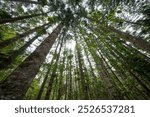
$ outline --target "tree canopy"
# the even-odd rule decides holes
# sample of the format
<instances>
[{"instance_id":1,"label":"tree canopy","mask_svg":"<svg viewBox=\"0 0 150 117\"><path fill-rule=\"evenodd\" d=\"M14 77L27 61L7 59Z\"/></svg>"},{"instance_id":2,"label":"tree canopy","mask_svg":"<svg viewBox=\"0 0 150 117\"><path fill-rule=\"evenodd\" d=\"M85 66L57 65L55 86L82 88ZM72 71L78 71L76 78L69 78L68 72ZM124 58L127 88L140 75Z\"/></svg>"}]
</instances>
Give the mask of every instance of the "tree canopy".
<instances>
[{"instance_id":1,"label":"tree canopy","mask_svg":"<svg viewBox=\"0 0 150 117\"><path fill-rule=\"evenodd\" d=\"M52 99L62 100L81 99L87 100L90 99L150 99L150 0L68 0L1 0L0 3L0 99L43 99L47 100Z\"/></svg>"}]
</instances>

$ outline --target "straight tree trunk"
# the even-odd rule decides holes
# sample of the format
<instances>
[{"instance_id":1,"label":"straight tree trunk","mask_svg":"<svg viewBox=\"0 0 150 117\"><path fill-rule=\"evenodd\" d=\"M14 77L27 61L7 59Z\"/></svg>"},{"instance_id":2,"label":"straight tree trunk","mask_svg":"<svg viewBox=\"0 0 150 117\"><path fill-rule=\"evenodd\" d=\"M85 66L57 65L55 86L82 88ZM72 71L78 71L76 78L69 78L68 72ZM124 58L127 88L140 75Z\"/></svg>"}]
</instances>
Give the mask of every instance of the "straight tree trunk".
<instances>
[{"instance_id":1,"label":"straight tree trunk","mask_svg":"<svg viewBox=\"0 0 150 117\"><path fill-rule=\"evenodd\" d=\"M23 54L26 49L40 36L38 34L35 36L27 42L27 43L17 50L16 50L11 53L10 54L8 58L9 62L5 61L4 60L4 64L3 62L4 66L2 66L2 69L7 68L7 66L11 64L19 55ZM47 26L46 30L48 28ZM0 68L1 70L1 66Z\"/></svg>"},{"instance_id":2,"label":"straight tree trunk","mask_svg":"<svg viewBox=\"0 0 150 117\"><path fill-rule=\"evenodd\" d=\"M0 24L2 24L14 22L21 20L27 19L35 17L46 14L48 13L42 13L40 14L36 14L25 16L21 16L12 18L8 18L0 19Z\"/></svg>"},{"instance_id":3,"label":"straight tree trunk","mask_svg":"<svg viewBox=\"0 0 150 117\"><path fill-rule=\"evenodd\" d=\"M79 75L81 82L82 87L81 85L82 89L82 94L83 92L82 96L83 94L82 99L87 100L89 99L88 90L88 86L87 85L89 84L86 83L85 74L83 70L83 66L82 62L83 64L83 59L81 54L81 50L80 46L78 47L77 48L77 55L78 63L79 71L80 77ZM76 44L79 45L77 41L76 39Z\"/></svg>"},{"instance_id":4,"label":"straight tree trunk","mask_svg":"<svg viewBox=\"0 0 150 117\"><path fill-rule=\"evenodd\" d=\"M63 75L65 64L65 56L64 54L63 59L61 65L62 66L60 70L60 75L59 79L60 77L59 83L59 87L57 96L56 100L60 100L62 95L63 95L62 89L63 79Z\"/></svg>"},{"instance_id":5,"label":"straight tree trunk","mask_svg":"<svg viewBox=\"0 0 150 117\"><path fill-rule=\"evenodd\" d=\"M67 50L69 51L67 54L67 60L66 58L67 64L67 68L66 75L67 73L66 77L67 76L66 78L68 82L67 86L68 84L67 91L68 91L67 100L69 100L73 99L73 92L74 94L72 86L73 85L72 80L73 79L72 74L72 65L71 54L71 50Z\"/></svg>"},{"instance_id":6,"label":"straight tree trunk","mask_svg":"<svg viewBox=\"0 0 150 117\"><path fill-rule=\"evenodd\" d=\"M107 26L105 27L101 25L98 25L103 29L101 30L103 30L107 32L110 31L115 33L120 37L127 41L131 42L134 46L141 49L150 53L150 43L146 41L140 37L136 37L129 34L125 32L119 30L111 26ZM99 24L99 21L96 20L97 23ZM92 21L92 19L88 18L88 19Z\"/></svg>"},{"instance_id":7,"label":"straight tree trunk","mask_svg":"<svg viewBox=\"0 0 150 117\"><path fill-rule=\"evenodd\" d=\"M124 61L125 59L125 57L120 53L119 53L117 49L113 49L115 48L111 46L112 47L108 49L111 50L115 50L116 54L112 52L112 53L116 59L117 58L120 62L121 60L123 64L124 63L124 66L118 66L116 61L116 64L115 62L113 66L117 69L117 73L120 73L118 74L122 77L121 78L125 77L124 79L128 78L129 80L129 76L125 74L128 72L132 75L130 76L134 76L131 78L135 77L136 80L138 78L139 80L137 80L139 86L139 84L144 87L142 88L141 86L140 89L143 90L141 89L145 88L145 90L147 90L148 93L150 91L146 89L148 89L149 88L147 88L145 83L142 81L144 80L143 78L140 83L139 81L140 81L140 77L136 77L136 75L132 74L131 69L130 71L129 66L126 61ZM128 99L148 99L143 96L146 94L140 95L140 94L144 93L142 92L144 91L138 91L136 85L133 87L133 83L132 86L129 86L128 84L128 88L131 87L132 87L132 89L129 91L133 93L132 94L130 97L130 93L127 94L129 95ZM124 80L120 79L123 85L124 85ZM118 58L117 55L121 56ZM110 61L113 65L113 61L112 63L110 59ZM135 80L134 83L136 82ZM131 97L133 97L134 95L134 98Z\"/></svg>"},{"instance_id":8,"label":"straight tree trunk","mask_svg":"<svg viewBox=\"0 0 150 117\"><path fill-rule=\"evenodd\" d=\"M83 89L81 84L80 71L79 66L78 68L79 65L78 58L76 50L74 53L75 57L75 64L76 62L75 67L75 74L76 88L76 99L78 100L83 99ZM77 38L76 36L75 38Z\"/></svg>"},{"instance_id":9,"label":"straight tree trunk","mask_svg":"<svg viewBox=\"0 0 150 117\"><path fill-rule=\"evenodd\" d=\"M48 69L43 81L39 91L36 99L39 100L40 100L44 90L44 88L47 82L49 74L50 74L52 67L52 65L54 61L56 58L56 56L53 56L53 57L50 64L49 65L47 69ZM58 49L59 43L57 45L54 53L56 54Z\"/></svg>"},{"instance_id":10,"label":"straight tree trunk","mask_svg":"<svg viewBox=\"0 0 150 117\"><path fill-rule=\"evenodd\" d=\"M63 25L61 22L54 31L48 36L34 52L19 66L18 67L5 81L0 84L0 99L22 99L24 96L27 90L31 84L34 78L38 72L38 71L40 67L44 61L46 57L46 56L54 43L63 26Z\"/></svg>"},{"instance_id":11,"label":"straight tree trunk","mask_svg":"<svg viewBox=\"0 0 150 117\"><path fill-rule=\"evenodd\" d=\"M53 84L54 81L57 76L56 72L58 67L58 62L60 58L60 53L62 49L63 41L62 39L60 46L58 54L56 56L56 60L54 64L54 69L53 67L52 71L49 82L48 83L47 91L45 95L45 100L49 100L50 98L51 93Z\"/></svg>"},{"instance_id":12,"label":"straight tree trunk","mask_svg":"<svg viewBox=\"0 0 150 117\"><path fill-rule=\"evenodd\" d=\"M25 37L30 34L31 34L39 29L44 27L48 25L50 23L47 23L43 25L35 28L27 31L14 37L13 37L2 42L0 42L0 49L1 49L15 42L21 38Z\"/></svg>"},{"instance_id":13,"label":"straight tree trunk","mask_svg":"<svg viewBox=\"0 0 150 117\"><path fill-rule=\"evenodd\" d=\"M109 30L118 34L118 36L119 36L126 39L128 41L132 43L132 44L138 48L139 48L150 53L150 43L145 41L144 39L136 37L124 32L118 30L113 27L109 26L108 25L108 30Z\"/></svg>"},{"instance_id":14,"label":"straight tree trunk","mask_svg":"<svg viewBox=\"0 0 150 117\"><path fill-rule=\"evenodd\" d=\"M94 90L92 91L95 99L101 99L101 97L100 97L102 94L101 89L102 87L101 86L102 82L100 78L98 79L94 71L94 69L91 62L89 55L89 54L86 47L84 45L83 49L84 48L85 55L87 60L89 64L90 71L89 72L91 76L89 77L92 77L94 82L95 82L92 87Z\"/></svg>"},{"instance_id":15,"label":"straight tree trunk","mask_svg":"<svg viewBox=\"0 0 150 117\"><path fill-rule=\"evenodd\" d=\"M27 47L31 46L29 45L33 43L32 42L38 38L38 35L34 36L36 37L32 37L34 38L32 39L23 46L18 50L13 51L8 57L9 58L7 58L3 60L2 61L0 65L0 70L3 69L7 68L18 56L24 53L24 52L27 48Z\"/></svg>"},{"instance_id":16,"label":"straight tree trunk","mask_svg":"<svg viewBox=\"0 0 150 117\"><path fill-rule=\"evenodd\" d=\"M103 46L107 47L107 49L111 52L106 51L108 50L103 50L103 52L107 52L107 54L103 53L107 56L105 56L109 61L111 65L112 63L112 65L117 71L118 74L119 72L119 76L123 79L119 79L115 72L111 70L111 67L110 69L118 81L117 81L122 88L125 88L121 90L124 90L126 92L129 90L127 89L126 88L123 82L124 82L123 80L124 76L126 78L129 76L127 75L126 74L126 73L129 69L126 68L130 68L129 67L123 54L122 55L122 51L119 52L119 50L118 52L119 48L118 49L114 47L113 45L112 47L113 42L111 38L110 40L109 38L110 42L105 41L104 43L106 44ZM126 93L126 99L147 99L147 98L138 96L134 96L133 98L133 95L135 92L134 92L136 89L135 90L136 86L134 86L134 89L133 87L127 95ZM122 61L122 64L123 62L125 68L122 67L124 66L117 66L117 62L115 63L109 58L112 58L112 54L118 61ZM148 88L146 89L146 85L144 84L140 86L145 86L144 88L148 91ZM97 44L100 44L100 41L99 38ZM130 54L133 52L131 51L130 50L128 54ZM99 45L99 47L102 47L102 45ZM136 90L136 94L138 92L140 93L138 90L137 92ZM101 37L97 35L100 39ZM125 71L123 70L126 69L128 70ZM131 92L133 89L133 93ZM111 53L111 55L108 54ZM145 79L141 80L142 81ZM139 78L138 76L137 78ZM143 93L142 91L141 94L142 93Z\"/></svg>"},{"instance_id":17,"label":"straight tree trunk","mask_svg":"<svg viewBox=\"0 0 150 117\"><path fill-rule=\"evenodd\" d=\"M94 87L96 87L96 95L97 93L96 97L95 95L96 99L111 99L109 95L111 94L109 93L107 93L109 88L107 87L110 87L110 82L108 77L110 76L107 76L105 71L103 67L104 65L103 61L101 59L98 55L96 51L97 50L93 48L92 49L90 45L93 45L93 42L90 42L90 39L83 36L88 34L82 34L82 39L85 40L86 45L89 52L90 52L91 56L96 64L96 68L98 72L99 76L98 74L99 78L98 76L99 81L97 81L95 80L97 79L95 79L94 83L95 82ZM100 83L98 86L96 84L99 82ZM94 74L95 78L96 78L96 76ZM101 84L103 85L100 85Z\"/></svg>"},{"instance_id":18,"label":"straight tree trunk","mask_svg":"<svg viewBox=\"0 0 150 117\"><path fill-rule=\"evenodd\" d=\"M0 70L3 69L7 68L9 64L10 65L19 55L23 54L26 49L37 39L39 35L38 34L35 36L27 42L27 43L17 50L16 50L9 54L11 55L7 56L9 57L5 59L1 62L3 64L0 64ZM46 29L48 28L47 26Z\"/></svg>"},{"instance_id":19,"label":"straight tree trunk","mask_svg":"<svg viewBox=\"0 0 150 117\"><path fill-rule=\"evenodd\" d=\"M104 96L106 97L102 97L100 98L109 99L115 99L117 93L119 92L115 82L113 79L113 77L111 73L108 71L110 71L110 67L108 70L108 65L106 61L104 61L105 59L104 60L103 56L97 54L97 52L96 47L93 47L93 49L88 46L93 44L94 46L95 44L98 45L95 40L90 42L90 40L86 39L85 40L85 41L87 45L89 48L89 50L91 54L92 55L94 60L97 65L98 70L99 68L99 73L101 70L102 74L100 72L100 74L103 79L102 80L103 85L104 83L105 89L103 95ZM106 52L102 49L101 47L101 51ZM112 93L107 93L110 92ZM101 46L102 48L102 45Z\"/></svg>"}]
</instances>

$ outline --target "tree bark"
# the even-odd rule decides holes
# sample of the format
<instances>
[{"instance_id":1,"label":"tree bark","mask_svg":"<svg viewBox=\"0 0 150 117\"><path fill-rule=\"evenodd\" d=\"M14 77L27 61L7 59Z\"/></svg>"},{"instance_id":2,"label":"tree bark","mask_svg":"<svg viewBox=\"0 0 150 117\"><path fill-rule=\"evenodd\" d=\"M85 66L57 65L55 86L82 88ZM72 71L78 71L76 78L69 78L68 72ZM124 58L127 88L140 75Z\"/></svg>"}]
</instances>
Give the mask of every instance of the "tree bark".
<instances>
[{"instance_id":1,"label":"tree bark","mask_svg":"<svg viewBox=\"0 0 150 117\"><path fill-rule=\"evenodd\" d=\"M17 21L26 19L31 18L42 15L47 14L45 13L40 13L42 14L37 14L25 16L21 16L12 18L8 18L0 19L0 24L3 24L12 22L16 22Z\"/></svg>"},{"instance_id":2,"label":"tree bark","mask_svg":"<svg viewBox=\"0 0 150 117\"><path fill-rule=\"evenodd\" d=\"M42 94L44 90L44 88L47 82L49 74L50 74L52 67L52 65L54 61L56 58L56 56L53 56L53 57L50 64L49 65L47 69L48 69L43 81L39 91L36 99L39 100L41 99ZM56 53L58 49L59 43L57 45L54 53L56 54Z\"/></svg>"},{"instance_id":3,"label":"tree bark","mask_svg":"<svg viewBox=\"0 0 150 117\"><path fill-rule=\"evenodd\" d=\"M37 39L39 35L38 34L31 39L24 45L20 48L19 49L12 52L10 54L8 57L9 58L4 59L4 62L3 60L1 65L0 63L0 70L3 69L7 68L8 66L9 65L20 55L24 53L27 48ZM48 28L47 26L46 30Z\"/></svg>"},{"instance_id":4,"label":"tree bark","mask_svg":"<svg viewBox=\"0 0 150 117\"><path fill-rule=\"evenodd\" d=\"M60 46L58 54L56 56L56 60L54 64L54 68L53 68L51 73L50 80L49 79L48 84L47 91L45 95L45 100L49 100L50 98L51 93L52 89L52 86L54 81L57 76L57 74L56 73L58 72L56 72L58 67L58 62L60 58L58 57L60 57L60 53L62 49L63 41L62 39Z\"/></svg>"},{"instance_id":5,"label":"tree bark","mask_svg":"<svg viewBox=\"0 0 150 117\"><path fill-rule=\"evenodd\" d=\"M61 65L60 64L60 68L62 65L62 68L60 70L60 75L59 79L60 77L59 84L59 88L57 94L58 92L56 100L60 100L62 95L63 95L63 90L62 92L63 86L62 88L63 84L63 72L65 71L64 66L65 68L65 56L64 54Z\"/></svg>"},{"instance_id":6,"label":"tree bark","mask_svg":"<svg viewBox=\"0 0 150 117\"><path fill-rule=\"evenodd\" d=\"M145 41L144 39L136 37L124 32L118 30L113 27L109 26L108 25L108 30L109 30L116 33L121 37L125 38L126 40L130 42L135 46L141 49L150 53L150 43Z\"/></svg>"},{"instance_id":7,"label":"tree bark","mask_svg":"<svg viewBox=\"0 0 150 117\"><path fill-rule=\"evenodd\" d=\"M27 90L31 84L38 71L40 67L44 61L46 56L54 43L63 26L63 25L61 22L54 31L48 36L34 52L20 65L18 67L11 75L0 84L0 99L22 99L24 96Z\"/></svg>"},{"instance_id":8,"label":"tree bark","mask_svg":"<svg viewBox=\"0 0 150 117\"><path fill-rule=\"evenodd\" d=\"M82 96L83 94L82 99L87 100L89 99L88 90L88 83L87 85L85 74L83 70L83 66L82 62L83 64L83 59L81 54L81 50L80 46L75 48L77 49L77 57L78 61L79 73L80 77L79 75L81 81L82 93L83 93ZM76 39L76 44L79 45L77 41Z\"/></svg>"},{"instance_id":9,"label":"tree bark","mask_svg":"<svg viewBox=\"0 0 150 117\"><path fill-rule=\"evenodd\" d=\"M38 38L38 35L34 36L36 37L32 37L34 38L32 39L23 46L18 50L16 50L9 54L11 55L7 56L9 57L1 61L0 66L0 70L5 69L14 61L17 57L18 56L24 53L24 52L27 48L28 47L29 47L32 42Z\"/></svg>"},{"instance_id":10,"label":"tree bark","mask_svg":"<svg viewBox=\"0 0 150 117\"><path fill-rule=\"evenodd\" d=\"M134 46L141 49L150 53L150 43L146 41L140 37L133 36L125 32L119 30L111 26L105 26L107 27L100 25L99 26L103 29L101 30L103 30L107 32L110 31L115 33L120 37L127 41L131 42ZM94 20L98 23L99 24L99 21L98 20ZM88 19L92 21L91 17L90 19L89 17Z\"/></svg>"}]
</instances>

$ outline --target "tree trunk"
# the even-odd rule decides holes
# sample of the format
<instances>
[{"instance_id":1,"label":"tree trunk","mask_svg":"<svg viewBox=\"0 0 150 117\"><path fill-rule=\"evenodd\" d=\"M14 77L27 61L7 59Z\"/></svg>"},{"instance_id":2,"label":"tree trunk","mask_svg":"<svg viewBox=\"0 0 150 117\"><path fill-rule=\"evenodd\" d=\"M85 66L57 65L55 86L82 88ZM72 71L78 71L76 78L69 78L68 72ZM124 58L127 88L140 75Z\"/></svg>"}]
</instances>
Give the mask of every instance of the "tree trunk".
<instances>
[{"instance_id":1,"label":"tree trunk","mask_svg":"<svg viewBox=\"0 0 150 117\"><path fill-rule=\"evenodd\" d=\"M28 47L29 47L32 42L38 38L38 35L34 36L36 37L32 37L34 38L32 39L23 46L18 50L16 50L9 54L11 55L7 56L9 57L2 60L1 61L0 66L0 70L5 69L15 60L18 56L24 53L24 52L27 48Z\"/></svg>"},{"instance_id":2,"label":"tree trunk","mask_svg":"<svg viewBox=\"0 0 150 117\"><path fill-rule=\"evenodd\" d=\"M125 38L126 40L130 42L135 46L138 48L139 48L150 53L150 43L145 41L144 39L136 37L124 32L118 30L113 27L109 26L108 25L108 30L109 30L118 34L118 36Z\"/></svg>"},{"instance_id":3,"label":"tree trunk","mask_svg":"<svg viewBox=\"0 0 150 117\"><path fill-rule=\"evenodd\" d=\"M61 65L60 66L61 70L60 68L60 75L59 80L60 78L59 83L59 87L57 96L56 100L60 100L62 95L63 95L63 90L62 92L63 86L62 88L63 82L63 72L65 71L64 66L65 68L65 56L64 54Z\"/></svg>"},{"instance_id":4,"label":"tree trunk","mask_svg":"<svg viewBox=\"0 0 150 117\"><path fill-rule=\"evenodd\" d=\"M38 34L35 36L27 42L27 43L17 50L14 51L8 54L11 54L8 56L9 57L3 60L2 61L1 63L3 64L0 64L0 70L3 69L7 68L8 66L9 65L20 55L24 53L27 48L37 39L39 35Z\"/></svg>"},{"instance_id":5,"label":"tree trunk","mask_svg":"<svg viewBox=\"0 0 150 117\"><path fill-rule=\"evenodd\" d=\"M58 62L60 58L58 57L60 57L60 53L62 49L63 41L62 39L60 46L58 54L56 56L56 60L54 64L54 69L53 67L52 71L49 82L48 83L47 91L45 96L45 100L49 100L51 94L53 83L54 81L57 76L57 71L56 73L58 66Z\"/></svg>"},{"instance_id":6,"label":"tree trunk","mask_svg":"<svg viewBox=\"0 0 150 117\"><path fill-rule=\"evenodd\" d=\"M40 13L42 14L37 14L25 16L21 16L12 18L8 18L0 19L0 24L3 24L12 22L16 22L17 21L26 19L31 18L42 15L46 14L48 13Z\"/></svg>"},{"instance_id":7,"label":"tree trunk","mask_svg":"<svg viewBox=\"0 0 150 117\"><path fill-rule=\"evenodd\" d=\"M31 84L39 69L43 62L44 62L45 58L55 41L63 26L62 23L57 26L57 27L41 44L24 62L9 76L8 77L4 82L0 84L0 99L22 99L25 94L27 90Z\"/></svg>"},{"instance_id":8,"label":"tree trunk","mask_svg":"<svg viewBox=\"0 0 150 117\"><path fill-rule=\"evenodd\" d=\"M31 34L39 29L44 27L48 25L50 23L45 24L43 25L30 30L28 30L28 31L18 35L17 36L6 40L2 42L0 42L0 49L1 49L15 42L21 38L25 37L30 34Z\"/></svg>"},{"instance_id":9,"label":"tree trunk","mask_svg":"<svg viewBox=\"0 0 150 117\"><path fill-rule=\"evenodd\" d=\"M52 67L52 65L54 61L56 58L56 56L53 56L53 57L50 64L49 65L47 69L48 69L43 81L39 91L36 99L39 100L41 99L42 94L44 90L44 88L47 82L49 74L50 74ZM57 45L54 53L56 54L56 53L58 49L59 43Z\"/></svg>"},{"instance_id":10,"label":"tree trunk","mask_svg":"<svg viewBox=\"0 0 150 117\"><path fill-rule=\"evenodd\" d=\"M88 90L88 83L87 85L85 74L83 70L84 70L83 63L84 63L83 60L81 53L81 49L76 39L77 48L76 46L77 52L77 57L78 61L79 73L80 77L79 75L81 81L82 93L82 99L87 100L89 99Z\"/></svg>"},{"instance_id":11,"label":"tree trunk","mask_svg":"<svg viewBox=\"0 0 150 117\"><path fill-rule=\"evenodd\" d=\"M101 25L98 25L103 29L101 30L103 30L107 32L110 31L115 33L119 35L118 36L126 40L127 41L131 42L134 46L141 49L150 53L150 43L139 37L136 37L129 34L125 32L123 32L111 26L107 26L105 27ZM97 20L95 21L99 24L99 21ZM91 18L87 18L90 19L92 22L92 19Z\"/></svg>"}]
</instances>

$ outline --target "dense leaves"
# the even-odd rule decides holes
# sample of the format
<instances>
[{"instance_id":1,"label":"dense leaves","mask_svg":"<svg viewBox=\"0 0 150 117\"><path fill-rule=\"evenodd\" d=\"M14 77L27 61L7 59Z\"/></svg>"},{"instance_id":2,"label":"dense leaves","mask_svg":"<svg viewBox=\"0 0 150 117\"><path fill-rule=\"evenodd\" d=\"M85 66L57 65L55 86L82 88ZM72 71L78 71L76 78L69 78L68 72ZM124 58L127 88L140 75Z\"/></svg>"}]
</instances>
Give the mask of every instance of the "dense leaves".
<instances>
[{"instance_id":1,"label":"dense leaves","mask_svg":"<svg viewBox=\"0 0 150 117\"><path fill-rule=\"evenodd\" d=\"M24 0L19 0L5 1L2 0L0 10L0 61L0 99L56 99L58 100L63 99L67 100L68 99L150 99L150 41L150 10L149 1L132 0L49 0L25 1Z\"/></svg>"}]
</instances>

